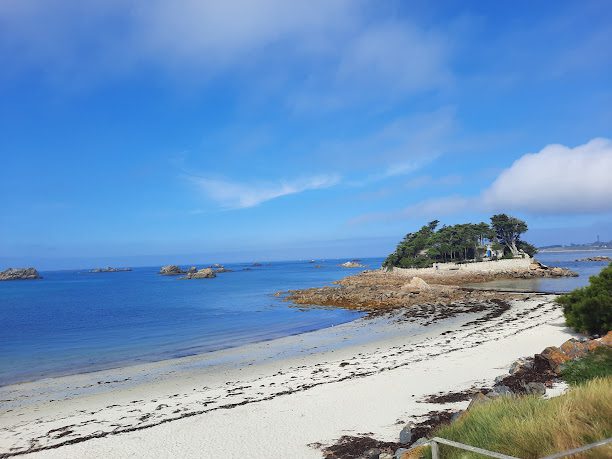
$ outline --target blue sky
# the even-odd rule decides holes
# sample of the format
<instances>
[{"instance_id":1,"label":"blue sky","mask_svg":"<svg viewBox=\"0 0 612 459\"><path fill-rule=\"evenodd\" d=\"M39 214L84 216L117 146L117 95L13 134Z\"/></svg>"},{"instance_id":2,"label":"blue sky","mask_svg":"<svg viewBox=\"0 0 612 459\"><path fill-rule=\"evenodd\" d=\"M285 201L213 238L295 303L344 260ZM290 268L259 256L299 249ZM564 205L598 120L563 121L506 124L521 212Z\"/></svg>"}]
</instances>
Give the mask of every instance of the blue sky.
<instances>
[{"instance_id":1,"label":"blue sky","mask_svg":"<svg viewBox=\"0 0 612 459\"><path fill-rule=\"evenodd\" d=\"M531 228L527 238L538 244L612 239L612 8L609 2L489 2L245 1L59 1L4 0L0 5L0 193L0 265L31 264L47 268L81 266L100 262L138 264L165 262L365 256L386 254L404 234L435 218L445 223L486 220L495 212L504 211L525 218Z\"/></svg>"}]
</instances>

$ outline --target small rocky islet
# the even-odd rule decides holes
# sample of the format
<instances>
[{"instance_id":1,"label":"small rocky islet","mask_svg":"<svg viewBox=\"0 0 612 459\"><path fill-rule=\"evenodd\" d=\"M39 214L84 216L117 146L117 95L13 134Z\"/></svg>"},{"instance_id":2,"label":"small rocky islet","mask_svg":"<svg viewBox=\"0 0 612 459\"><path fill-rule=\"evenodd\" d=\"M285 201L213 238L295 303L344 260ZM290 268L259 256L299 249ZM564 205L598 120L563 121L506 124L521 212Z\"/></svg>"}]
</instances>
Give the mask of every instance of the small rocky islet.
<instances>
[{"instance_id":1,"label":"small rocky islet","mask_svg":"<svg viewBox=\"0 0 612 459\"><path fill-rule=\"evenodd\" d=\"M9 268L4 271L0 272L0 281L21 280L33 280L42 278L36 269L32 267L27 268Z\"/></svg>"},{"instance_id":2,"label":"small rocky islet","mask_svg":"<svg viewBox=\"0 0 612 459\"><path fill-rule=\"evenodd\" d=\"M606 256L594 256L592 257L588 257L574 260L577 262L612 262L612 257Z\"/></svg>"},{"instance_id":3,"label":"small rocky islet","mask_svg":"<svg viewBox=\"0 0 612 459\"><path fill-rule=\"evenodd\" d=\"M214 278L217 274L222 273L231 272L231 270L226 268L220 264L214 264L209 267L198 269L197 267L193 266L185 270L177 265L168 265L161 267L159 274L167 276L184 276L180 279L195 279Z\"/></svg>"},{"instance_id":4,"label":"small rocky islet","mask_svg":"<svg viewBox=\"0 0 612 459\"><path fill-rule=\"evenodd\" d=\"M113 267L107 266L109 267L104 267L94 268L89 271L91 273L99 273L118 272L127 272L132 271L132 268L121 268Z\"/></svg>"}]
</instances>

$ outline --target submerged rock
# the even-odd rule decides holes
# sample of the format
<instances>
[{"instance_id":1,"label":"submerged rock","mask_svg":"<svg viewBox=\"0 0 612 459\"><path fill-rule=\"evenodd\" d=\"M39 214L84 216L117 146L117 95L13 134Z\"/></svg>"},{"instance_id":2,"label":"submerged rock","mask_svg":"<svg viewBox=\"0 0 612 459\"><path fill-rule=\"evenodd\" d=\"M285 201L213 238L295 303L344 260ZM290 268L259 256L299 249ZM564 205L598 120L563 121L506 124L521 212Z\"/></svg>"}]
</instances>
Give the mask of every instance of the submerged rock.
<instances>
[{"instance_id":1,"label":"submerged rock","mask_svg":"<svg viewBox=\"0 0 612 459\"><path fill-rule=\"evenodd\" d=\"M27 268L8 268L7 270L0 272L0 281L21 280L29 280L40 279L41 277L35 268L31 267Z\"/></svg>"}]
</instances>

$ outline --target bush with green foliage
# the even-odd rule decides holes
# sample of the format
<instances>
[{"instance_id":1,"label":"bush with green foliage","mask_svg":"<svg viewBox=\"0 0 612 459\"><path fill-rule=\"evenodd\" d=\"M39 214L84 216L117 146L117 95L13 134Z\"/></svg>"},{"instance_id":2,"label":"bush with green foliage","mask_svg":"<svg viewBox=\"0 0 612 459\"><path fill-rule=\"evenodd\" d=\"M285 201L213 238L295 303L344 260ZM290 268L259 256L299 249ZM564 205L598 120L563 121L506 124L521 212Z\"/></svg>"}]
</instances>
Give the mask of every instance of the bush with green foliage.
<instances>
[{"instance_id":1,"label":"bush with green foliage","mask_svg":"<svg viewBox=\"0 0 612 459\"><path fill-rule=\"evenodd\" d=\"M569 361L564 364L561 375L562 379L572 385L581 384L592 379L600 377L612 377L612 348L606 346L602 346L589 353L585 357L578 359Z\"/></svg>"},{"instance_id":2,"label":"bush with green foliage","mask_svg":"<svg viewBox=\"0 0 612 459\"><path fill-rule=\"evenodd\" d=\"M563 306L564 313L567 325L580 332L601 335L606 334L612 327L612 262L608 267L604 268L599 275L590 277L590 283L588 286L576 289L557 298L557 302Z\"/></svg>"}]
</instances>

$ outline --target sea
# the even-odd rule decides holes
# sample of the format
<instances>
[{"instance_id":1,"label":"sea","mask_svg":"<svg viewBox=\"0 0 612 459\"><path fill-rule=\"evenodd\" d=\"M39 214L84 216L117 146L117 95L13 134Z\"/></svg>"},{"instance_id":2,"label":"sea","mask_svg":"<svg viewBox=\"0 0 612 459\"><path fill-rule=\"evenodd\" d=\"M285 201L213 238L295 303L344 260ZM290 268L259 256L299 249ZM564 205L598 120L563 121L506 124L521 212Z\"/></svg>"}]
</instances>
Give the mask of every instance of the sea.
<instances>
[{"instance_id":1,"label":"sea","mask_svg":"<svg viewBox=\"0 0 612 459\"><path fill-rule=\"evenodd\" d=\"M360 271L339 267L343 260L292 261L261 263L230 263L223 265L232 272L218 274L214 279L183 280L178 276L159 276L159 267L139 267L123 272L93 273L88 270L42 271L42 280L0 282L0 386L45 378L93 371L198 354L335 326L361 317L364 313L342 309L318 307L298 307L273 294L279 291L328 285L345 276ZM536 257L546 265L567 267L579 273L578 278L525 280L513 281L499 287L550 292L568 291L587 284L589 276L596 274L608 263L602 262L575 262L577 258L602 254L607 252L546 252ZM384 258L369 258L361 261L369 269L378 269Z\"/></svg>"}]
</instances>

